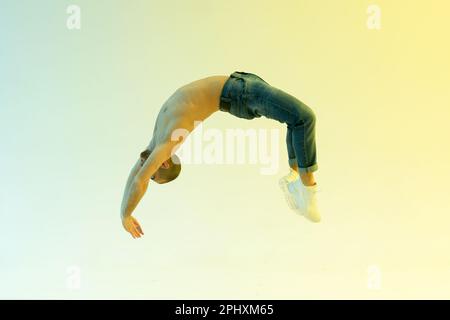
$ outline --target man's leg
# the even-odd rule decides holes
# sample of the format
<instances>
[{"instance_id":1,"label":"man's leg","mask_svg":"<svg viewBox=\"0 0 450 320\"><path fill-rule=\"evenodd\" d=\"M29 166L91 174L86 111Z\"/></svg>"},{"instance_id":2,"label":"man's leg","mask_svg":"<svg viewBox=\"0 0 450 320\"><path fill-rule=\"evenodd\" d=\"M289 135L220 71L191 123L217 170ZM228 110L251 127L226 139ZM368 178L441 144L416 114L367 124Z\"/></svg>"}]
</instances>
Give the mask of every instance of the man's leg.
<instances>
[{"instance_id":1,"label":"man's leg","mask_svg":"<svg viewBox=\"0 0 450 320\"><path fill-rule=\"evenodd\" d=\"M286 141L290 168L297 172L300 176L301 182L302 180L303 185L307 186L311 186L316 184L316 182L314 178L313 172L309 171L309 172L304 170L300 171L299 171L295 149L293 146L293 128L294 127L289 124L287 126L287 130Z\"/></svg>"},{"instance_id":2,"label":"man's leg","mask_svg":"<svg viewBox=\"0 0 450 320\"><path fill-rule=\"evenodd\" d=\"M287 124L288 130L286 141L288 149L289 161L291 172L286 176L280 179L279 184L283 191L288 202L289 206L312 221L316 222L320 221L320 215L317 208L316 197L317 186L313 174L318 168L316 157L315 130L315 115L312 109L290 94L269 84L257 76L249 75L245 77L245 88L243 97L246 104L240 107L245 107L247 112L256 116L263 116Z\"/></svg>"},{"instance_id":3,"label":"man's leg","mask_svg":"<svg viewBox=\"0 0 450 320\"><path fill-rule=\"evenodd\" d=\"M313 172L299 172L298 170L298 166L295 164L291 166L290 167L298 173L303 184L303 185L308 186L312 186L316 184L315 178L314 177Z\"/></svg>"},{"instance_id":4,"label":"man's leg","mask_svg":"<svg viewBox=\"0 0 450 320\"><path fill-rule=\"evenodd\" d=\"M312 186L316 184L314 177L313 171L317 170L317 166L310 167L309 170L299 170L297 157L294 145L300 143L304 144L302 150L298 150L297 153L299 153L299 157L304 159L305 163L309 160L303 155L307 152L314 155L315 160L315 141L314 136L315 135L314 128L315 120L306 120L308 116L302 121L309 124L308 128L304 128L301 130L290 124L287 125L286 142L288 154L289 162L289 167L298 173L302 182L306 186ZM309 144L299 141L297 139L305 139L304 134L310 136L306 139ZM293 146L293 134L294 130L296 133L296 140ZM313 146L308 148L308 144L310 145L313 144ZM311 111L307 110L307 113L311 113ZM311 117L315 119L314 115L308 117ZM312 163L316 163L314 159ZM308 151L303 151L306 149Z\"/></svg>"},{"instance_id":5,"label":"man's leg","mask_svg":"<svg viewBox=\"0 0 450 320\"><path fill-rule=\"evenodd\" d=\"M321 219L317 204L316 191L317 193L317 185L314 179L313 172L317 170L315 139L315 116L311 109L305 105L300 103L298 116L294 111L292 119L297 118L294 125L288 122L288 127L291 126L290 133L291 137L287 140L288 150L292 148L296 156L296 163L290 158L289 163L292 169L299 173L301 181L304 185L299 194L301 201L297 199L297 206L300 212L305 215L308 219L314 222L319 222ZM294 185L296 182L292 182L288 185ZM292 192L294 188L287 188Z\"/></svg>"},{"instance_id":6,"label":"man's leg","mask_svg":"<svg viewBox=\"0 0 450 320\"><path fill-rule=\"evenodd\" d=\"M298 173L303 184L303 185L307 186L311 186L316 184L316 183L313 172L299 172L298 166L296 160L296 158L293 158L289 157L289 167ZM288 128L287 141L292 141L292 134ZM292 144L288 144L288 149L292 148Z\"/></svg>"},{"instance_id":7,"label":"man's leg","mask_svg":"<svg viewBox=\"0 0 450 320\"><path fill-rule=\"evenodd\" d=\"M313 174L318 168L316 156L315 129L316 119L313 110L296 98L289 94L272 86L263 86L265 97L262 101L262 106L259 113L273 119L286 123L288 128L286 140L291 171L288 175L280 179L280 186L283 190L289 206L297 212L303 215L311 221L318 223L321 219L317 204L316 194L317 190L317 185ZM297 177L300 176L301 183Z\"/></svg>"},{"instance_id":8,"label":"man's leg","mask_svg":"<svg viewBox=\"0 0 450 320\"><path fill-rule=\"evenodd\" d=\"M313 113L307 111L309 107L303 108L305 115L302 121L303 123L295 126L292 130L292 142L297 158L297 166L296 170L300 175L302 182L305 186L311 186L316 184L314 177L313 172L317 170L315 138L315 117Z\"/></svg>"}]
</instances>

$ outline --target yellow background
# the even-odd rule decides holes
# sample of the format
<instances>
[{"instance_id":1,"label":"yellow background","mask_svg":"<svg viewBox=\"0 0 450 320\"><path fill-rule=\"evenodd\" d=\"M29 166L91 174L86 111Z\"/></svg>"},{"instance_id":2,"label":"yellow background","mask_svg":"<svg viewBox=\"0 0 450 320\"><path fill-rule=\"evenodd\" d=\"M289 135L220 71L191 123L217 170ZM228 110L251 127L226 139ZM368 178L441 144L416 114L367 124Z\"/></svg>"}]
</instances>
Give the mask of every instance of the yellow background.
<instances>
[{"instance_id":1,"label":"yellow background","mask_svg":"<svg viewBox=\"0 0 450 320\"><path fill-rule=\"evenodd\" d=\"M360 0L330 1L206 0L122 1L2 1L0 12L0 198L0 298L94 298L223 299L450 298L449 165L450 74L449 1L366 1ZM208 75L229 74L237 70L256 73L270 83L298 97L315 111L317 119L318 170L315 177L322 190L319 197L323 220L318 226L292 213L287 206L276 181L288 171L283 135L280 139L280 172L273 176L260 175L258 165L185 166L179 179L171 184L151 187L135 213L146 235L136 241L123 231L118 214L123 188L131 166L150 139L156 114L164 101L177 87ZM204 124L204 128L279 128L285 132L283 125L264 118L249 122L219 112ZM66 29L66 7L72 3L81 6L81 30ZM367 29L367 7L376 3L381 9L381 30ZM71 291L66 285L70 265L81 269L81 289ZM370 266L380 269L381 287L377 291L368 288Z\"/></svg>"}]
</instances>

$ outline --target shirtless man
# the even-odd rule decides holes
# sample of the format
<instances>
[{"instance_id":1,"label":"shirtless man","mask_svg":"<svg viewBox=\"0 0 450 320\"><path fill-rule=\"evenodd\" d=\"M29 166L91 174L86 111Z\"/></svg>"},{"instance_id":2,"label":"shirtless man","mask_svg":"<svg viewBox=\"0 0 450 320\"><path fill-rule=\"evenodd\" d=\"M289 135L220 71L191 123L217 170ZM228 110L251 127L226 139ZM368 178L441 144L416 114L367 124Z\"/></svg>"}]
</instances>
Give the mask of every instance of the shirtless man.
<instances>
[{"instance_id":1,"label":"shirtless man","mask_svg":"<svg viewBox=\"0 0 450 320\"><path fill-rule=\"evenodd\" d=\"M174 131L180 129L190 133L194 130L194 123L202 122L214 113L220 110L244 119L253 119L263 116L287 124L286 142L289 159L290 173L279 180L279 184L285 195L289 207L299 214L314 222L320 222L320 216L317 206L316 192L318 191L313 172L318 170L315 139L315 114L309 107L291 95L271 85L255 74L241 71L237 71L229 75L210 76L190 83L176 90L163 105L157 117L152 138L147 148L143 151L130 172L124 192L121 209L122 226L135 238L141 237L143 231L137 220L131 214L145 193L150 180L160 184L170 182L179 175L181 168L180 160L174 153L184 141L186 136L173 135Z\"/></svg>"}]
</instances>

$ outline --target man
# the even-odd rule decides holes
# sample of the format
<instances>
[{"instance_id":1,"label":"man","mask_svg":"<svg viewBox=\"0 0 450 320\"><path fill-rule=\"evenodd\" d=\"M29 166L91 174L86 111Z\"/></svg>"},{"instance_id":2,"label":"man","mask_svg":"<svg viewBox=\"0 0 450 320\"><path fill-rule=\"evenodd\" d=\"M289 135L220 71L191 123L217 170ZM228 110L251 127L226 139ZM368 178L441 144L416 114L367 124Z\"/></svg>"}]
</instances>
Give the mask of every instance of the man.
<instances>
[{"instance_id":1,"label":"man","mask_svg":"<svg viewBox=\"0 0 450 320\"><path fill-rule=\"evenodd\" d=\"M137 220L131 215L147 189L149 181L152 180L160 184L170 182L179 175L181 168L178 158L174 153L187 136L172 134L180 129L190 133L194 130L194 122L203 121L217 111L224 111L240 118L251 119L263 116L287 124L287 134L286 139L290 170L288 175L279 180L279 184L291 209L314 222L320 221L316 195L317 187L313 173L318 169L315 138L315 128L316 118L314 113L310 108L293 96L271 85L255 74L237 71L228 76L212 76L195 81L184 86L175 91L163 105L157 117L152 139L146 149L141 154L131 171L126 184L121 209L122 225L135 239L144 234Z\"/></svg>"}]
</instances>

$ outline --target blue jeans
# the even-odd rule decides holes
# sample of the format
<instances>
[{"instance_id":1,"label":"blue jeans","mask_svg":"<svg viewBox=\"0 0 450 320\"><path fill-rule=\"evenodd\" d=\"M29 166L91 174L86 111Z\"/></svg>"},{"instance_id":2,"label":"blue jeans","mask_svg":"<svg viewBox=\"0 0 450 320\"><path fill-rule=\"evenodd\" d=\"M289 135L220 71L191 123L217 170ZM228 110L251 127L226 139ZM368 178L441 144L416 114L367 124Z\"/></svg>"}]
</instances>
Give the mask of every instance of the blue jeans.
<instances>
[{"instance_id":1,"label":"blue jeans","mask_svg":"<svg viewBox=\"0 0 450 320\"><path fill-rule=\"evenodd\" d=\"M243 119L254 119L262 116L287 124L287 130L286 141L290 168L296 164L301 173L312 172L318 170L315 131L316 118L312 109L293 96L269 84L264 80L255 74L240 71L236 71L231 74L229 78L225 83L221 93L219 109Z\"/></svg>"}]
</instances>

